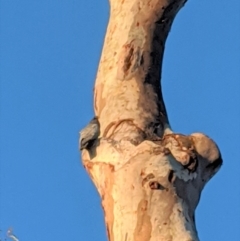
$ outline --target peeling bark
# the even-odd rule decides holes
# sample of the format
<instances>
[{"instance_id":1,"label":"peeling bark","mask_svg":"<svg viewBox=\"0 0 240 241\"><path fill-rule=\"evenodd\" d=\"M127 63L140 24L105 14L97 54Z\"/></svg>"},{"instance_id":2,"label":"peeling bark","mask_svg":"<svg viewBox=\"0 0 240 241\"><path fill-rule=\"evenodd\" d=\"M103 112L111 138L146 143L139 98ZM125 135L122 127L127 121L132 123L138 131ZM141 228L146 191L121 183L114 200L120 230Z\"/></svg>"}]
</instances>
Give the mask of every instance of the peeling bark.
<instances>
[{"instance_id":1,"label":"peeling bark","mask_svg":"<svg viewBox=\"0 0 240 241\"><path fill-rule=\"evenodd\" d=\"M195 224L194 213L200 198L201 192L207 182L218 170L222 163L221 155L217 146L209 137L200 133L195 133L189 136L173 133L170 127L162 95L160 83L161 75L161 68L165 42L175 16L187 0L153 0L149 1L141 0L110 0L111 9L110 18L95 85L95 94L94 98L95 112L100 124L100 134L97 141L91 148L83 150L82 157L83 163L101 196L109 241L199 241Z\"/></svg>"}]
</instances>

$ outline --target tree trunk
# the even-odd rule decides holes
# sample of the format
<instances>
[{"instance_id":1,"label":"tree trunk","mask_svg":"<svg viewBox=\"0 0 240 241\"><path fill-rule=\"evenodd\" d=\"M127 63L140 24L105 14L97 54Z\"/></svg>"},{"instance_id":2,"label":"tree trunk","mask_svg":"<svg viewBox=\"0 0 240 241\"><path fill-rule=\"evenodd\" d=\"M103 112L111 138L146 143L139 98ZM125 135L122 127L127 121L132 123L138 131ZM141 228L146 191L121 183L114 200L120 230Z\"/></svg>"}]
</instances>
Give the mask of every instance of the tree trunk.
<instances>
[{"instance_id":1,"label":"tree trunk","mask_svg":"<svg viewBox=\"0 0 240 241\"><path fill-rule=\"evenodd\" d=\"M82 157L83 163L101 196L109 240L116 241L198 241L198 237L195 224L194 214L202 190L207 181L217 172L223 162L217 146L210 138L200 133L195 133L189 136L173 133L170 127L161 91L160 76L163 55L165 42L175 15L187 0L110 0L110 18L95 85L94 108L100 124L100 134L95 144L90 148L83 150Z\"/></svg>"}]
</instances>

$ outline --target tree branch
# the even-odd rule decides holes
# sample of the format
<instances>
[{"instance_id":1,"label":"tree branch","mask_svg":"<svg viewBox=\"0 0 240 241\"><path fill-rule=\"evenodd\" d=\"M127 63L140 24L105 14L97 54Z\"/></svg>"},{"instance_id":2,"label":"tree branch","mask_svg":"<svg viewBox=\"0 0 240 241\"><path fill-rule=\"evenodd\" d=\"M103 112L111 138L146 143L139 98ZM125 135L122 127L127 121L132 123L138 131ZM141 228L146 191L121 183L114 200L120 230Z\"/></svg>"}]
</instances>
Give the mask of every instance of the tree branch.
<instances>
[{"instance_id":1,"label":"tree branch","mask_svg":"<svg viewBox=\"0 0 240 241\"><path fill-rule=\"evenodd\" d=\"M81 142L84 138L85 150L81 145L83 163L101 196L109 238L110 241L197 241L198 237L195 225L194 212L199 201L202 189L207 182L218 170L222 163L221 155L217 146L210 138L200 133L196 133L189 136L175 134L171 131L162 95L160 83L162 62L165 42L175 16L186 0L148 0L110 0L111 9L110 18L95 85L95 111L99 124L91 124L81 132ZM87 145L90 140L92 145ZM96 135L100 129L100 135Z\"/></svg>"}]
</instances>

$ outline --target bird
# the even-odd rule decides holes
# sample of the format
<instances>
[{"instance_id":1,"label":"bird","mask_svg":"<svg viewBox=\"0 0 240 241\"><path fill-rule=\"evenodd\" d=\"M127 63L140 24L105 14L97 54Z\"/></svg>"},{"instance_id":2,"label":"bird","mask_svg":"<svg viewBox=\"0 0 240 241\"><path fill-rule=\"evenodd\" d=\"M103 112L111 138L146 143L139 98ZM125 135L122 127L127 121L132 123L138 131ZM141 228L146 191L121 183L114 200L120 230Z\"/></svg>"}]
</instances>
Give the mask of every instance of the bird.
<instances>
[{"instance_id":1,"label":"bird","mask_svg":"<svg viewBox=\"0 0 240 241\"><path fill-rule=\"evenodd\" d=\"M98 119L99 118L95 116L89 123L87 126L80 131L79 148L82 151L84 149L90 150L94 144L94 143L98 138L98 137L100 134L100 125Z\"/></svg>"}]
</instances>

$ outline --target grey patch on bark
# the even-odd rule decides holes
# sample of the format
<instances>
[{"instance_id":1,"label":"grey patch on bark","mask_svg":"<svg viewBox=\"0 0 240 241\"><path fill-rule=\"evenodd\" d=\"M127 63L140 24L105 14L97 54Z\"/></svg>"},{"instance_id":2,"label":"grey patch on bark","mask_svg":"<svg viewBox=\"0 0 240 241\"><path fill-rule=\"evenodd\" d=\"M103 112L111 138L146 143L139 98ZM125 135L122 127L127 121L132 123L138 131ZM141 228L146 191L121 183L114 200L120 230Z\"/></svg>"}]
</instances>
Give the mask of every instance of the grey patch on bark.
<instances>
[{"instance_id":1,"label":"grey patch on bark","mask_svg":"<svg viewBox=\"0 0 240 241\"><path fill-rule=\"evenodd\" d=\"M220 168L223 163L222 157L220 156L218 160L214 161L214 162L207 165L206 168L208 169L212 169L213 172L214 170L214 173Z\"/></svg>"},{"instance_id":2,"label":"grey patch on bark","mask_svg":"<svg viewBox=\"0 0 240 241\"><path fill-rule=\"evenodd\" d=\"M149 140L151 140L156 141L161 140L161 136L163 131L162 124L159 119L154 122L150 122L145 128L146 139Z\"/></svg>"}]
</instances>

